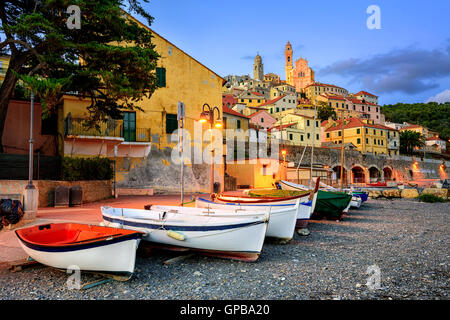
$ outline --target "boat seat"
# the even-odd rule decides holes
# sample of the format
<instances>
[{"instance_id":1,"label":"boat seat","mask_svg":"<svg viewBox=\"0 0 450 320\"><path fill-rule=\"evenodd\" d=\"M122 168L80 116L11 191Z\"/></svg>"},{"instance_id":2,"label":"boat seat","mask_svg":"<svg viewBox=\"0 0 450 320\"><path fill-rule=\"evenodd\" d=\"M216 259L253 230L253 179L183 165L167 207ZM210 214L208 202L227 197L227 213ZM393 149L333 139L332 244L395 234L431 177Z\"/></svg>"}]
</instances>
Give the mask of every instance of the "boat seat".
<instances>
[{"instance_id":1,"label":"boat seat","mask_svg":"<svg viewBox=\"0 0 450 320\"><path fill-rule=\"evenodd\" d=\"M78 238L81 232L82 231L78 230L77 231L71 238L65 239L61 241L53 242L50 244L55 245L69 244L75 242Z\"/></svg>"}]
</instances>

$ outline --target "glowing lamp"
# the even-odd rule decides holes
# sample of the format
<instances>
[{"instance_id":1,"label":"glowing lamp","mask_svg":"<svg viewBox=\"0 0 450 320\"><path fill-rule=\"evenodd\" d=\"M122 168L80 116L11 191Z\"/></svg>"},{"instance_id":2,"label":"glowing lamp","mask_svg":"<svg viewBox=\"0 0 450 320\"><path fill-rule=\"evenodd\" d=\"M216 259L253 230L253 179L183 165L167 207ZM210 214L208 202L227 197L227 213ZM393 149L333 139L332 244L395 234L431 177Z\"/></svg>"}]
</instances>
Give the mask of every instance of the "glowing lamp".
<instances>
[{"instance_id":1,"label":"glowing lamp","mask_svg":"<svg viewBox=\"0 0 450 320\"><path fill-rule=\"evenodd\" d=\"M222 121L220 119L216 121L215 124L215 128L218 128L219 129L223 127Z\"/></svg>"},{"instance_id":2,"label":"glowing lamp","mask_svg":"<svg viewBox=\"0 0 450 320\"><path fill-rule=\"evenodd\" d=\"M287 151L286 150L282 150L281 153L284 157L287 153Z\"/></svg>"},{"instance_id":3,"label":"glowing lamp","mask_svg":"<svg viewBox=\"0 0 450 320\"><path fill-rule=\"evenodd\" d=\"M199 122L202 123L204 123L208 122L208 114L206 112L202 112L200 118Z\"/></svg>"}]
</instances>

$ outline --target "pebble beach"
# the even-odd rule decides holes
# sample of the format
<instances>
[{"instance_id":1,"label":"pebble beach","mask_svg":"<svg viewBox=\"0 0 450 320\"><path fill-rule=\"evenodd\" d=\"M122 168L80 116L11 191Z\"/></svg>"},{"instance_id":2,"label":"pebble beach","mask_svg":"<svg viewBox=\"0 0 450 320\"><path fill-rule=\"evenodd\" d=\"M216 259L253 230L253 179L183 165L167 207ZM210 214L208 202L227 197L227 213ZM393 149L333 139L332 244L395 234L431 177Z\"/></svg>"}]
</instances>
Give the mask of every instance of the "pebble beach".
<instances>
[{"instance_id":1,"label":"pebble beach","mask_svg":"<svg viewBox=\"0 0 450 320\"><path fill-rule=\"evenodd\" d=\"M352 209L342 221L326 220L312 220L309 224L310 236L295 235L289 243L281 244L268 240L264 245L262 253L256 262L248 263L204 256L195 254L166 265L165 261L187 253L162 251L138 250L135 273L129 281L123 282L112 281L86 290L69 289L67 285L69 274L48 267L38 266L14 273L5 269L0 269L0 300L45 300L49 299L104 300L132 299L169 300L319 300L364 300L368 299L385 300L449 300L449 254L449 224L450 206L446 203L427 203L406 199L371 199L358 209ZM95 281L96 276L82 272L81 282Z\"/></svg>"}]
</instances>

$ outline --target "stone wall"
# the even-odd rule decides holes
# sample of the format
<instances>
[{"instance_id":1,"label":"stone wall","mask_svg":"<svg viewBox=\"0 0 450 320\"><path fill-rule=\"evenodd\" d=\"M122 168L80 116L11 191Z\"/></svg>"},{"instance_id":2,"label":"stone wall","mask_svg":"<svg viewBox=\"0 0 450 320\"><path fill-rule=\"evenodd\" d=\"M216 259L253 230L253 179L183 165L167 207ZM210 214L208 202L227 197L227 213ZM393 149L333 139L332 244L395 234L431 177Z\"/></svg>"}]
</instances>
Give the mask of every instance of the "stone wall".
<instances>
[{"instance_id":1,"label":"stone wall","mask_svg":"<svg viewBox=\"0 0 450 320\"><path fill-rule=\"evenodd\" d=\"M62 185L67 187L80 186L83 191L82 201L85 203L106 199L112 196L112 185L111 181L62 181L40 180L36 181L33 181L34 185L39 189L39 199L38 208L54 206L54 191L57 186ZM13 195L16 194L22 194L28 182L24 180L0 180L0 195L5 194Z\"/></svg>"},{"instance_id":2,"label":"stone wall","mask_svg":"<svg viewBox=\"0 0 450 320\"><path fill-rule=\"evenodd\" d=\"M372 155L370 154L364 155L357 151L349 150L345 150L344 155L344 170L350 170L355 167L361 167L366 175L369 175L369 170L372 166L379 170L381 174L381 178L384 178L384 174L383 169L388 168L392 170L393 176L398 181L424 179L444 179L443 175L449 178L450 170L450 162L446 161L446 166L445 175L440 166L443 161L430 159L413 158L409 157L397 156L390 158L384 155ZM328 165L331 169L341 165L341 151L337 149L321 148L315 148L313 163ZM287 161L291 161L297 164L301 157L304 147L298 146L286 146L287 152ZM311 148L307 146L302 162L302 166L310 166L311 152Z\"/></svg>"},{"instance_id":3,"label":"stone wall","mask_svg":"<svg viewBox=\"0 0 450 320\"><path fill-rule=\"evenodd\" d=\"M151 151L145 159L139 159L134 161L130 158L126 158L122 159L118 166L117 170L121 171L121 178L118 184L118 188L152 188L156 193L167 192L179 193L181 189L181 168L180 164L174 163L171 158L172 148L168 147L160 149L152 145ZM184 166L184 188L185 192L209 192L211 184L210 172L211 166L206 163L201 164L190 164ZM223 189L223 165L214 165L214 181L219 183Z\"/></svg>"}]
</instances>

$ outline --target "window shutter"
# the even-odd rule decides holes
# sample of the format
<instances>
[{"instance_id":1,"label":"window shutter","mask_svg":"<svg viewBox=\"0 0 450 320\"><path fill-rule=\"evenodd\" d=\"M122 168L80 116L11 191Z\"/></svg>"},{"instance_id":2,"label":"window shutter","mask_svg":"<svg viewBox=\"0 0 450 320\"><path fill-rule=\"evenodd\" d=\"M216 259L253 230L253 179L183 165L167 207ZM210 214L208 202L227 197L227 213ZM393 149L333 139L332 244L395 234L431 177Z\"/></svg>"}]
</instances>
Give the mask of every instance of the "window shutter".
<instances>
[{"instance_id":1,"label":"window shutter","mask_svg":"<svg viewBox=\"0 0 450 320\"><path fill-rule=\"evenodd\" d=\"M156 68L157 82L157 86L160 87L166 87L166 69L164 68Z\"/></svg>"}]
</instances>

